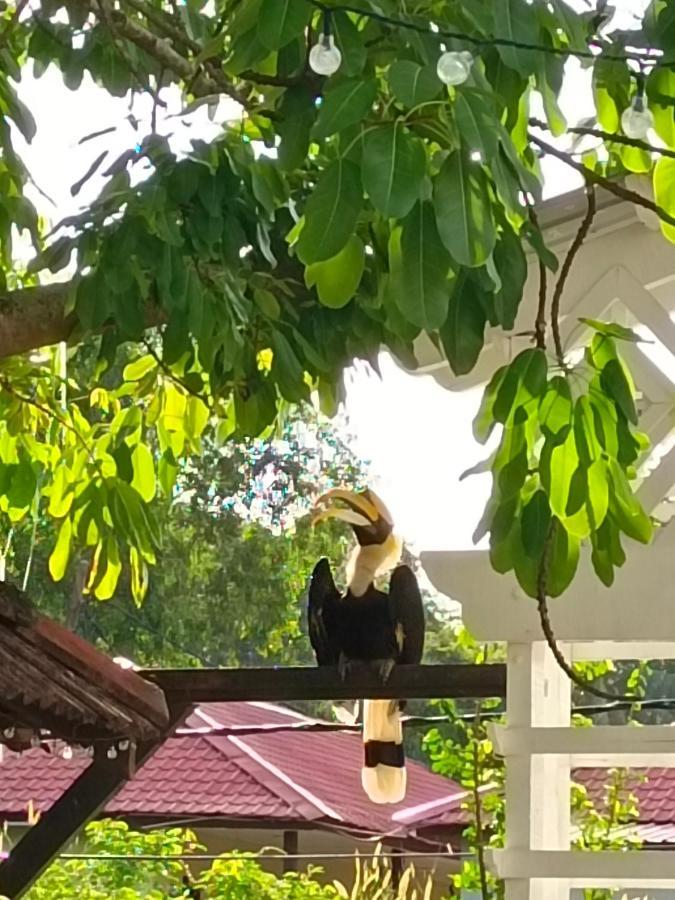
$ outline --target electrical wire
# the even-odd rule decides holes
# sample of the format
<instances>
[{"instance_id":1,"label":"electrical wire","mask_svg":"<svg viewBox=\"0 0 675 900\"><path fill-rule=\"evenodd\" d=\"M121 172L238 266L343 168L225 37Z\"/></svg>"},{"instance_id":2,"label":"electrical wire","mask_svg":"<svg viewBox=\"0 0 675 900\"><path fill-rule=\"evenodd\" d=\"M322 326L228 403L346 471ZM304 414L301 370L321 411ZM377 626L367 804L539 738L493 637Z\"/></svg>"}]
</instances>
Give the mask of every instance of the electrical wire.
<instances>
[{"instance_id":1,"label":"electrical wire","mask_svg":"<svg viewBox=\"0 0 675 900\"><path fill-rule=\"evenodd\" d=\"M289 860L310 860L355 859L362 854L352 852L314 853L305 853L287 854L280 851L275 853L203 854L84 854L72 853L60 854L59 858L65 860L132 861L137 862L160 861L164 862L181 861L203 862L225 860L239 861L243 859L284 861ZM387 851L374 854L366 854L366 858L373 856L377 858L415 859L420 858L446 859L450 860L472 858L475 854L468 852L446 852L440 851L415 852L414 851Z\"/></svg>"},{"instance_id":2,"label":"electrical wire","mask_svg":"<svg viewBox=\"0 0 675 900\"><path fill-rule=\"evenodd\" d=\"M619 54L603 51L606 45L598 39L589 40L586 49L575 49L571 47L557 47L501 37L484 38L462 32L443 30L433 30L428 26L347 4L330 5L318 0L306 0L309 4L322 11L326 17L341 12L362 16L389 26L405 29L436 38L460 41L479 48L485 46L507 47L552 55L594 60L600 58L608 61L623 62L636 62L642 66L650 64L660 68L675 68L675 60L665 60L661 57L654 56L652 50L644 48Z\"/></svg>"}]
</instances>

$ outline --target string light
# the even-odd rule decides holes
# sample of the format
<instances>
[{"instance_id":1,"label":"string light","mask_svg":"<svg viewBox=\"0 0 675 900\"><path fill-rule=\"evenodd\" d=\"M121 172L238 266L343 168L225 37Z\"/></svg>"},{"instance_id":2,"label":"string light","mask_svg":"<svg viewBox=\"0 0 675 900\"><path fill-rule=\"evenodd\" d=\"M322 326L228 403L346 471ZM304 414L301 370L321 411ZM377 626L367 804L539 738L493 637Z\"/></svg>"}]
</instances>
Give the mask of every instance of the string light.
<instances>
[{"instance_id":1,"label":"string light","mask_svg":"<svg viewBox=\"0 0 675 900\"><path fill-rule=\"evenodd\" d=\"M445 51L439 58L437 64L437 75L441 82L449 86L455 86L464 83L469 77L473 61L473 57L471 53L467 51Z\"/></svg>"},{"instance_id":2,"label":"string light","mask_svg":"<svg viewBox=\"0 0 675 900\"><path fill-rule=\"evenodd\" d=\"M645 93L644 75L640 74L637 78L637 88L630 105L623 113L621 119L622 130L627 137L634 139L645 139L654 125L654 117L647 104Z\"/></svg>"},{"instance_id":3,"label":"string light","mask_svg":"<svg viewBox=\"0 0 675 900\"><path fill-rule=\"evenodd\" d=\"M342 54L335 44L333 35L330 30L330 14L328 10L324 10L322 35L311 50L309 56L309 64L312 70L319 75L330 76L337 72L342 62Z\"/></svg>"},{"instance_id":4,"label":"string light","mask_svg":"<svg viewBox=\"0 0 675 900\"><path fill-rule=\"evenodd\" d=\"M113 745L108 748L107 753L107 758L112 760L117 758L118 754L117 748Z\"/></svg>"},{"instance_id":5,"label":"string light","mask_svg":"<svg viewBox=\"0 0 675 900\"><path fill-rule=\"evenodd\" d=\"M66 745L63 749L61 754L63 759L67 760L71 760L73 757L73 749L70 745Z\"/></svg>"}]
</instances>

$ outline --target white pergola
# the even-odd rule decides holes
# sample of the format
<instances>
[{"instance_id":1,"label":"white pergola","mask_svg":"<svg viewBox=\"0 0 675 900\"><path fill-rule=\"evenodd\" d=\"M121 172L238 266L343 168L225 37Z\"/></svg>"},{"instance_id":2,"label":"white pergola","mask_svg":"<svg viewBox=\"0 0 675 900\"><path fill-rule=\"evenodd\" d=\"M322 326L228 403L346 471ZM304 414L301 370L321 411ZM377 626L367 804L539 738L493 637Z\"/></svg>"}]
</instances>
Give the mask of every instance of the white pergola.
<instances>
[{"instance_id":1,"label":"white pergola","mask_svg":"<svg viewBox=\"0 0 675 900\"><path fill-rule=\"evenodd\" d=\"M660 726L638 728L617 726L576 729L570 728L570 685L544 644L534 601L524 595L512 574L501 576L492 571L486 551L423 552L422 565L438 590L461 603L466 626L480 641L504 641L508 643L507 725L493 728L494 745L506 761L506 846L490 854L492 870L506 880L506 900L567 900L571 889L586 887L641 888L645 890L675 890L675 854L652 851L583 853L570 850L570 769L579 766L675 766L675 728ZM593 227L573 266L562 304L561 330L566 350L571 350L588 336L578 317L610 320L649 329L659 340L649 348L652 359L634 345L621 345L640 391L641 426L658 450L649 461L639 490L645 507L666 521L669 516L667 498L675 483L675 451L667 443L675 424L675 273L675 245L668 243L645 212L603 193ZM627 546L628 560L609 590L594 575L588 557L582 559L577 577L566 595L550 603L553 627L569 659L638 659L675 658L675 529L666 526L659 530L652 547ZM418 342L419 374L430 374L446 389L458 391L487 381L495 369L530 344L527 337L510 337L495 329L472 375L457 379L429 340ZM582 191L549 200L541 216L548 244L561 256L570 244L586 207ZM532 330L537 301L537 264L532 259L526 291L514 332Z\"/></svg>"}]
</instances>

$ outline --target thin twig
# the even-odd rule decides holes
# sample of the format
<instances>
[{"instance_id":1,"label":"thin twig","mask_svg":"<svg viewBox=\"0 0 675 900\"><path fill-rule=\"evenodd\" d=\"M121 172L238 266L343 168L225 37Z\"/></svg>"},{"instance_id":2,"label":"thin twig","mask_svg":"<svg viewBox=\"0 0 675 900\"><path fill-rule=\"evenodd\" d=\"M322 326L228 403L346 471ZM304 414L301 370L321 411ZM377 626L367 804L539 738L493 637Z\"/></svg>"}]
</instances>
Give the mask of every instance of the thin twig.
<instances>
[{"instance_id":1,"label":"thin twig","mask_svg":"<svg viewBox=\"0 0 675 900\"><path fill-rule=\"evenodd\" d=\"M632 695L615 694L596 687L586 679L577 673L564 656L557 643L550 619L547 603L548 577L550 560L557 529L559 525L556 519L552 518L543 548L537 575L537 604L541 627L548 646L557 664L572 682L579 688L600 698L615 701L625 702L633 704L640 702L640 697Z\"/></svg>"},{"instance_id":2,"label":"thin twig","mask_svg":"<svg viewBox=\"0 0 675 900\"><path fill-rule=\"evenodd\" d=\"M534 332L537 349L546 350L546 312L547 290L547 272L546 267L543 261L539 259L538 269L539 277L539 287L537 315L535 321ZM540 231L538 219L536 212L533 205L529 202L528 207L528 214L533 227Z\"/></svg>"},{"instance_id":3,"label":"thin twig","mask_svg":"<svg viewBox=\"0 0 675 900\"><path fill-rule=\"evenodd\" d=\"M669 149L665 147L660 147L640 139L632 138L622 134L611 132L607 132L603 130L591 127L581 126L575 126L566 128L567 133L571 134L592 136L600 139L608 143L615 143L672 158L675 158L675 151ZM529 125L549 132L547 124L541 120L532 117L529 121Z\"/></svg>"},{"instance_id":4,"label":"thin twig","mask_svg":"<svg viewBox=\"0 0 675 900\"><path fill-rule=\"evenodd\" d=\"M586 190L587 202L587 211L581 223L573 241L564 259L554 291L551 306L551 324L556 356L560 366L564 371L566 367L560 332L560 326L559 319L561 298L574 260L589 232L596 210L595 189L593 185L588 185Z\"/></svg>"},{"instance_id":5,"label":"thin twig","mask_svg":"<svg viewBox=\"0 0 675 900\"><path fill-rule=\"evenodd\" d=\"M153 347L151 343L144 339L143 343L149 353L154 359L159 367L170 380L189 394L201 400L208 409L210 405L207 398L198 391L192 388L175 374Z\"/></svg>"},{"instance_id":6,"label":"thin twig","mask_svg":"<svg viewBox=\"0 0 675 900\"><path fill-rule=\"evenodd\" d=\"M624 200L645 208L656 214L663 222L675 226L675 217L671 216L663 207L616 182L590 169L570 157L568 153L560 150L528 131L528 139L545 152L558 159L581 174L588 184L594 184L602 187L608 192Z\"/></svg>"},{"instance_id":7,"label":"thin twig","mask_svg":"<svg viewBox=\"0 0 675 900\"><path fill-rule=\"evenodd\" d=\"M4 378L0 378L0 387L7 393L24 403L30 405L47 416L54 419L58 422L65 428L74 434L77 439L85 450L91 461L100 469L100 461L96 459L90 446L75 426L54 410L27 396L18 391Z\"/></svg>"}]
</instances>

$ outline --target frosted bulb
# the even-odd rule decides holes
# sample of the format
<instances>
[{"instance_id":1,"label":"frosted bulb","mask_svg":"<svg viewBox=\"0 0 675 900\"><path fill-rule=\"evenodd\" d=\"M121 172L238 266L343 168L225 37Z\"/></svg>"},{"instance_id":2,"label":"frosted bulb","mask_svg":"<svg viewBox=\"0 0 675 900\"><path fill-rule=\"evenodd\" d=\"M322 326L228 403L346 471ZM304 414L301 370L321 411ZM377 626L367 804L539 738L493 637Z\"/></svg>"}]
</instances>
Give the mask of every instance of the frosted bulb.
<instances>
[{"instance_id":1,"label":"frosted bulb","mask_svg":"<svg viewBox=\"0 0 675 900\"><path fill-rule=\"evenodd\" d=\"M446 51L439 57L437 65L437 74L440 81L447 85L452 86L459 85L465 82L469 76L473 58L469 52L465 51Z\"/></svg>"},{"instance_id":2,"label":"frosted bulb","mask_svg":"<svg viewBox=\"0 0 675 900\"><path fill-rule=\"evenodd\" d=\"M633 104L624 111L621 118L622 130L627 137L635 139L642 139L646 138L649 132L653 128L654 122L653 115L646 105L642 98L635 98Z\"/></svg>"},{"instance_id":3,"label":"frosted bulb","mask_svg":"<svg viewBox=\"0 0 675 900\"><path fill-rule=\"evenodd\" d=\"M309 56L309 65L314 72L320 75L329 76L337 72L340 67L342 59L342 55L339 49L335 45L333 35L323 35L317 44L312 47Z\"/></svg>"},{"instance_id":4,"label":"frosted bulb","mask_svg":"<svg viewBox=\"0 0 675 900\"><path fill-rule=\"evenodd\" d=\"M73 749L69 746L65 746L62 751L62 758L68 760L73 759Z\"/></svg>"}]
</instances>

